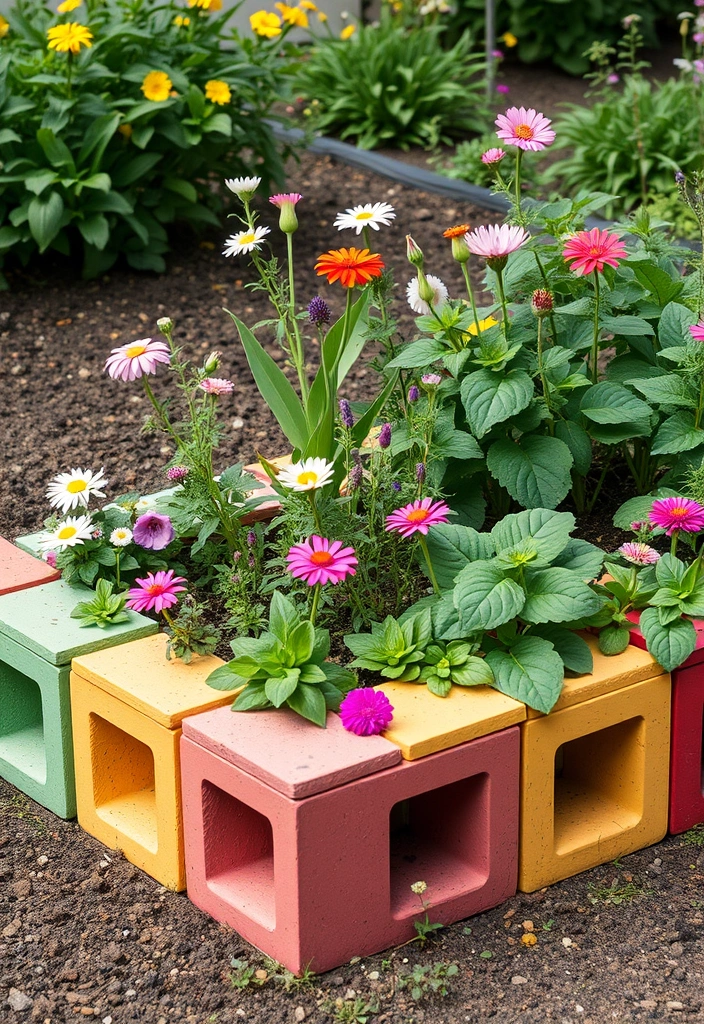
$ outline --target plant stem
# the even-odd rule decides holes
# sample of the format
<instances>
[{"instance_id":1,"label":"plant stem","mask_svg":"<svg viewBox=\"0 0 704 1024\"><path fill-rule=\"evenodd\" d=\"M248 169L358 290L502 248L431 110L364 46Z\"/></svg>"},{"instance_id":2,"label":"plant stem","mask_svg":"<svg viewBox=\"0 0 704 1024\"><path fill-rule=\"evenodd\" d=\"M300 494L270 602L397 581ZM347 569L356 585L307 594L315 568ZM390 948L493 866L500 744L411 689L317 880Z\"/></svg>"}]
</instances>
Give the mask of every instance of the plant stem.
<instances>
[{"instance_id":1,"label":"plant stem","mask_svg":"<svg viewBox=\"0 0 704 1024\"><path fill-rule=\"evenodd\" d=\"M419 543L423 552L427 567L429 576L435 593L438 595L441 593L435 574L430 557L425 536L419 532L418 537Z\"/></svg>"},{"instance_id":2,"label":"plant stem","mask_svg":"<svg viewBox=\"0 0 704 1024\"><path fill-rule=\"evenodd\" d=\"M121 585L120 574L120 552L118 548L115 552L116 562L116 590L120 590Z\"/></svg>"},{"instance_id":3,"label":"plant stem","mask_svg":"<svg viewBox=\"0 0 704 1024\"><path fill-rule=\"evenodd\" d=\"M464 261L461 265L473 314L474 322L477 334L477 338L479 338L480 332L479 321L476 303L468 269L468 262Z\"/></svg>"},{"instance_id":4,"label":"plant stem","mask_svg":"<svg viewBox=\"0 0 704 1024\"><path fill-rule=\"evenodd\" d=\"M316 618L320 595L322 585L319 583L315 585L311 607L310 620L311 624L315 625Z\"/></svg>"},{"instance_id":5,"label":"plant stem","mask_svg":"<svg viewBox=\"0 0 704 1024\"><path fill-rule=\"evenodd\" d=\"M704 370L700 370L700 385L698 402L695 417L695 428L699 428L704 406Z\"/></svg>"},{"instance_id":6,"label":"plant stem","mask_svg":"<svg viewBox=\"0 0 704 1024\"><path fill-rule=\"evenodd\" d=\"M289 317L292 327L295 341L296 357L296 368L304 404L308 396L308 386L305 371L305 358L302 340L296 317L295 304L295 294L293 248L293 236L288 232L286 236L287 242L288 280L289 286Z\"/></svg>"},{"instance_id":7,"label":"plant stem","mask_svg":"<svg viewBox=\"0 0 704 1024\"><path fill-rule=\"evenodd\" d=\"M594 305L594 329L591 356L591 370L592 382L596 385L598 378L599 335L599 315L600 293L599 278L598 271L594 270L594 277L595 300Z\"/></svg>"},{"instance_id":8,"label":"plant stem","mask_svg":"<svg viewBox=\"0 0 704 1024\"><path fill-rule=\"evenodd\" d=\"M679 529L672 532L670 553L672 557L676 557Z\"/></svg>"},{"instance_id":9,"label":"plant stem","mask_svg":"<svg viewBox=\"0 0 704 1024\"><path fill-rule=\"evenodd\" d=\"M503 316L503 328L505 337L508 338L509 323L508 320L508 313L504 289L503 282L503 268L496 268L496 274Z\"/></svg>"},{"instance_id":10,"label":"plant stem","mask_svg":"<svg viewBox=\"0 0 704 1024\"><path fill-rule=\"evenodd\" d=\"M523 150L517 146L516 157L515 180L514 184L515 188L515 196L516 216L520 223L521 219L521 166Z\"/></svg>"},{"instance_id":11,"label":"plant stem","mask_svg":"<svg viewBox=\"0 0 704 1024\"><path fill-rule=\"evenodd\" d=\"M322 535L322 531L315 497L315 490L310 490L306 492L310 503L316 530Z\"/></svg>"},{"instance_id":12,"label":"plant stem","mask_svg":"<svg viewBox=\"0 0 704 1024\"><path fill-rule=\"evenodd\" d=\"M537 346L538 368L543 393L543 397L548 413L552 415L550 403L549 388L543 364L542 330L543 318L542 316L538 318L537 331Z\"/></svg>"}]
</instances>

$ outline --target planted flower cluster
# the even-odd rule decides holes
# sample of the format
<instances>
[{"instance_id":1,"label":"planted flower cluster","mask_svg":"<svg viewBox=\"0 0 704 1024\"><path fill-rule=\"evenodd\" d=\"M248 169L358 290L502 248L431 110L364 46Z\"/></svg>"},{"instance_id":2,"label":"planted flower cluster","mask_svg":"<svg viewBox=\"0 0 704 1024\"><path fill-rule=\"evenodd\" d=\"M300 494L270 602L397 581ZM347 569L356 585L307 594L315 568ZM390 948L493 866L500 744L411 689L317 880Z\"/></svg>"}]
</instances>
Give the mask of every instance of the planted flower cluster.
<instances>
[{"instance_id":1,"label":"planted flower cluster","mask_svg":"<svg viewBox=\"0 0 704 1024\"><path fill-rule=\"evenodd\" d=\"M450 226L443 233L462 272L467 293L453 297L409 235L406 299L417 316L413 338L402 338L394 315L395 279L375 245L397 216L388 202L363 204L339 213L334 226L353 233L351 243L316 256L316 274L345 297L344 313L335 321L325 294L297 297L294 288L294 240L306 199L296 192L271 195L288 255L283 263L267 251L268 228L258 221L259 177L228 178L226 185L239 201L236 229L225 242L224 256L249 256L276 314L269 322L285 355L284 369L236 313L230 312L257 387L288 441L290 457L260 456L257 471L216 466L220 409L235 388L215 351L198 367L184 357L171 319L158 320L159 335L119 347L107 355L105 370L117 386L141 386L153 410L144 429L159 434L173 453L165 472L171 488L147 502L135 493L109 501L103 471L76 469L54 478L47 494L57 513L48 523L43 548L69 581L98 587L94 608L80 607L82 622L103 625L128 608L163 617L173 654L187 658L214 650L229 632L234 657L208 680L216 689L240 688L234 711L286 707L323 727L329 710L340 712L344 726L364 736L389 728L394 710L385 692L372 688L380 679L423 686L441 700L458 687L491 686L547 714L560 696L565 673L590 673L593 659L583 631L597 632L603 653L619 654L638 620L651 652L668 671L685 660L696 645L693 620L704 615L701 535L704 531L704 279L701 255L680 249L642 213L611 229L587 224L587 217L610 200L608 195L583 193L549 203L530 202L522 186L523 159L554 143L555 131L539 111L514 107L496 119L500 144L484 154L512 208L505 224ZM629 497L614 520L633 537L610 553L575 535L576 514L603 508L614 481ZM372 402L350 402L345 380L373 342L378 385ZM159 399L151 380L164 371L174 379L175 398ZM486 269L483 290L473 287L469 264L481 260ZM682 196L700 202L701 184L681 178Z\"/></svg>"}]
</instances>

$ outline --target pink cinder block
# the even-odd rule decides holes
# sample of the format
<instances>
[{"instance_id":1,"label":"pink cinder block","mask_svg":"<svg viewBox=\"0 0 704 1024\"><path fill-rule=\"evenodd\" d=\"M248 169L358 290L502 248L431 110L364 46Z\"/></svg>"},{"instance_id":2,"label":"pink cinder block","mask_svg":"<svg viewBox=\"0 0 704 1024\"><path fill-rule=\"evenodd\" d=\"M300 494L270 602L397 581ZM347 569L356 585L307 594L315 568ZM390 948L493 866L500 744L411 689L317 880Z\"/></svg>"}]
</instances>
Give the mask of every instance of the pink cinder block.
<instances>
[{"instance_id":1,"label":"pink cinder block","mask_svg":"<svg viewBox=\"0 0 704 1024\"><path fill-rule=\"evenodd\" d=\"M207 732L216 716L232 715L228 708L184 720L181 755L188 895L196 905L298 974L308 965L317 973L414 937L413 921L423 915L419 899L409 888L414 881L426 881L431 920L448 924L495 906L517 891L519 729L514 727L414 761L406 761L295 800L234 763L216 728L219 753L209 749ZM334 727L314 732L312 726L306 730L310 746L323 768L330 764L318 751L334 747L340 735ZM277 749L282 767L287 763L286 738L270 723L268 748ZM266 713L231 716L249 721ZM354 738L363 745L370 739Z\"/></svg>"},{"instance_id":2,"label":"pink cinder block","mask_svg":"<svg viewBox=\"0 0 704 1024\"><path fill-rule=\"evenodd\" d=\"M18 548L8 541L0 537L0 595L8 594L31 587L51 582L59 578L60 574L59 570L53 568L43 561Z\"/></svg>"}]
</instances>

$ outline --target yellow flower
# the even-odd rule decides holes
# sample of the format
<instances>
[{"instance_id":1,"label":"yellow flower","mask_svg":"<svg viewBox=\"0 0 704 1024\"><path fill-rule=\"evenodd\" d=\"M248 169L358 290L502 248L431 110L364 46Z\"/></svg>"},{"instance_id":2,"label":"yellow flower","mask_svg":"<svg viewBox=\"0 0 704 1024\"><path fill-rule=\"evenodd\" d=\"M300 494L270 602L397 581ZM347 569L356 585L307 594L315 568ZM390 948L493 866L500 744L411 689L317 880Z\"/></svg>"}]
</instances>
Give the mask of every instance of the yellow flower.
<instances>
[{"instance_id":1,"label":"yellow flower","mask_svg":"<svg viewBox=\"0 0 704 1024\"><path fill-rule=\"evenodd\" d=\"M140 88L147 100L158 102L164 101L169 97L172 86L172 82L166 73L161 71L151 71L145 77Z\"/></svg>"},{"instance_id":2,"label":"yellow flower","mask_svg":"<svg viewBox=\"0 0 704 1024\"><path fill-rule=\"evenodd\" d=\"M10 26L8 21L0 14L0 38L4 38L9 31Z\"/></svg>"},{"instance_id":3,"label":"yellow flower","mask_svg":"<svg viewBox=\"0 0 704 1024\"><path fill-rule=\"evenodd\" d=\"M205 89L206 98L215 104L220 105L224 105L230 102L231 98L231 91L229 86L226 82L219 80L210 80L206 82Z\"/></svg>"},{"instance_id":4,"label":"yellow flower","mask_svg":"<svg viewBox=\"0 0 704 1024\"><path fill-rule=\"evenodd\" d=\"M311 1L313 0L300 0L298 6L304 10L314 12L318 11L317 5Z\"/></svg>"},{"instance_id":5,"label":"yellow flower","mask_svg":"<svg viewBox=\"0 0 704 1024\"><path fill-rule=\"evenodd\" d=\"M250 15L250 26L255 33L264 37L273 38L281 34L282 26L282 20L274 13L261 10Z\"/></svg>"},{"instance_id":6,"label":"yellow flower","mask_svg":"<svg viewBox=\"0 0 704 1024\"><path fill-rule=\"evenodd\" d=\"M82 0L63 0L63 2L58 5L57 12L61 14L70 12L78 8L82 5Z\"/></svg>"},{"instance_id":7,"label":"yellow flower","mask_svg":"<svg viewBox=\"0 0 704 1024\"><path fill-rule=\"evenodd\" d=\"M327 14L326 13L322 11L318 11L317 14L318 20L322 23L323 23L327 22L328 18Z\"/></svg>"},{"instance_id":8,"label":"yellow flower","mask_svg":"<svg viewBox=\"0 0 704 1024\"><path fill-rule=\"evenodd\" d=\"M82 46L91 47L93 38L91 31L85 26L79 23L70 22L49 28L47 34L49 48L61 52L70 52L74 54L78 54Z\"/></svg>"},{"instance_id":9,"label":"yellow flower","mask_svg":"<svg viewBox=\"0 0 704 1024\"><path fill-rule=\"evenodd\" d=\"M478 321L479 332L482 332L492 327L497 325L498 321L491 316L490 317ZM468 333L474 336L478 335L477 326L475 323L471 323L468 330Z\"/></svg>"},{"instance_id":10,"label":"yellow flower","mask_svg":"<svg viewBox=\"0 0 704 1024\"><path fill-rule=\"evenodd\" d=\"M129 140L133 134L133 130L132 125L128 123L125 123L118 126L118 131L122 134L125 139Z\"/></svg>"},{"instance_id":11,"label":"yellow flower","mask_svg":"<svg viewBox=\"0 0 704 1024\"><path fill-rule=\"evenodd\" d=\"M500 37L504 44L509 48L515 47L518 43L518 38L514 34L510 32L506 32Z\"/></svg>"},{"instance_id":12,"label":"yellow flower","mask_svg":"<svg viewBox=\"0 0 704 1024\"><path fill-rule=\"evenodd\" d=\"M190 23L190 18L186 16L186 17L178 15L174 18L173 23L178 27L187 27Z\"/></svg>"},{"instance_id":13,"label":"yellow flower","mask_svg":"<svg viewBox=\"0 0 704 1024\"><path fill-rule=\"evenodd\" d=\"M222 0L210 0L210 3L207 9L211 12L216 12L222 9Z\"/></svg>"},{"instance_id":14,"label":"yellow flower","mask_svg":"<svg viewBox=\"0 0 704 1024\"><path fill-rule=\"evenodd\" d=\"M356 30L356 26L354 24L350 24L344 27L340 33L340 39L344 40L348 40L352 36Z\"/></svg>"},{"instance_id":15,"label":"yellow flower","mask_svg":"<svg viewBox=\"0 0 704 1024\"><path fill-rule=\"evenodd\" d=\"M309 22L306 12L299 7L290 6L282 2L276 2L274 5L281 13L283 20L288 24L304 28L308 27Z\"/></svg>"}]
</instances>

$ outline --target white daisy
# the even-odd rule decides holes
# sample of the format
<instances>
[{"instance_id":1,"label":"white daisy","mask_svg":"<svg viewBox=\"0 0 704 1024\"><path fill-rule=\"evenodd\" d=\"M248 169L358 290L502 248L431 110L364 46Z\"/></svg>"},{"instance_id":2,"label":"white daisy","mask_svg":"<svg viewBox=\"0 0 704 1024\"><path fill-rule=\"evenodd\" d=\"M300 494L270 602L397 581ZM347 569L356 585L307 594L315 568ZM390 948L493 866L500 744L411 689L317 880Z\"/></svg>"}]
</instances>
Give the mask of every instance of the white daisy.
<instances>
[{"instance_id":1,"label":"white daisy","mask_svg":"<svg viewBox=\"0 0 704 1024\"><path fill-rule=\"evenodd\" d=\"M142 512L152 509L154 506L154 502L153 498L141 497L134 503L134 507L135 511ZM112 506L115 507L120 507L118 506Z\"/></svg>"},{"instance_id":2,"label":"white daisy","mask_svg":"<svg viewBox=\"0 0 704 1024\"><path fill-rule=\"evenodd\" d=\"M387 227L396 216L393 207L387 203L380 202L372 204L357 205L343 213L338 213L333 226L339 230L348 229L354 229L359 236L365 226L370 227L377 231L382 225Z\"/></svg>"},{"instance_id":3,"label":"white daisy","mask_svg":"<svg viewBox=\"0 0 704 1024\"><path fill-rule=\"evenodd\" d=\"M429 303L420 298L418 278L414 277L408 282L406 291L408 303L415 312L422 315L429 315L431 312L431 307ZM434 275L429 274L425 276L433 291L432 307L436 308L443 305L448 300L448 290L442 281Z\"/></svg>"},{"instance_id":4,"label":"white daisy","mask_svg":"<svg viewBox=\"0 0 704 1024\"><path fill-rule=\"evenodd\" d=\"M52 506L59 508L63 514L79 506L87 507L91 496L104 497L104 491L99 489L108 483L103 469L94 474L92 470L83 470L79 468L66 473L61 473L51 481L46 492Z\"/></svg>"},{"instance_id":5,"label":"white daisy","mask_svg":"<svg viewBox=\"0 0 704 1024\"><path fill-rule=\"evenodd\" d=\"M133 534L129 528L123 527L114 529L110 535L110 541L113 546L118 547L126 547L132 540Z\"/></svg>"},{"instance_id":6,"label":"white daisy","mask_svg":"<svg viewBox=\"0 0 704 1024\"><path fill-rule=\"evenodd\" d=\"M40 545L44 550L53 551L61 550L81 544L85 541L91 539L94 528L89 515L84 515L73 517L68 517L60 523L56 529L40 540Z\"/></svg>"},{"instance_id":7,"label":"white daisy","mask_svg":"<svg viewBox=\"0 0 704 1024\"><path fill-rule=\"evenodd\" d=\"M259 250L261 242L266 235L270 233L270 228L263 226L258 226L255 228L247 229L236 233L227 239L223 253L226 257L247 253L253 250Z\"/></svg>"},{"instance_id":8,"label":"white daisy","mask_svg":"<svg viewBox=\"0 0 704 1024\"><path fill-rule=\"evenodd\" d=\"M253 196L261 182L261 177L252 176L250 177L240 177L229 179L225 179L225 184L229 190L235 194L243 201L249 201Z\"/></svg>"},{"instance_id":9,"label":"white daisy","mask_svg":"<svg viewBox=\"0 0 704 1024\"><path fill-rule=\"evenodd\" d=\"M307 458L295 464L291 464L282 469L277 478L278 482L288 488L299 492L315 490L324 486L331 480L334 470L334 466L323 458Z\"/></svg>"}]
</instances>

